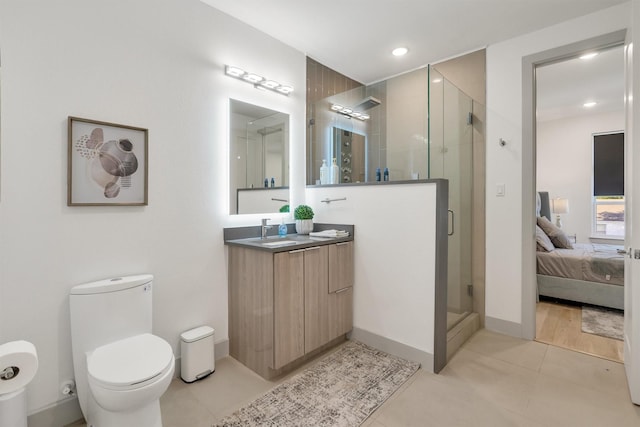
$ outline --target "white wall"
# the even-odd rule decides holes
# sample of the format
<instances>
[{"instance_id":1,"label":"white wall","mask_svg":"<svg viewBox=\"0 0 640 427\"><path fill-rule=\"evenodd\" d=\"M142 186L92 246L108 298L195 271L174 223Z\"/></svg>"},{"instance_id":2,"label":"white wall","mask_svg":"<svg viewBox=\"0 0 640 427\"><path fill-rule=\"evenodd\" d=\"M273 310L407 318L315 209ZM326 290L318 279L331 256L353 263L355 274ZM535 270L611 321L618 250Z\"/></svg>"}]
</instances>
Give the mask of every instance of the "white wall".
<instances>
[{"instance_id":1,"label":"white wall","mask_svg":"<svg viewBox=\"0 0 640 427\"><path fill-rule=\"evenodd\" d=\"M592 150L592 133L608 132L624 130L624 111L601 114L593 114L537 123L536 147L537 151L536 168L537 191L549 191L551 198L561 197L569 200L569 213L561 215L564 230L569 234L576 234L578 243L588 243L591 233L592 197Z\"/></svg>"},{"instance_id":2,"label":"white wall","mask_svg":"<svg viewBox=\"0 0 640 427\"><path fill-rule=\"evenodd\" d=\"M217 341L227 339L227 271L222 235L223 226L258 224L258 216L229 217L227 119L229 97L287 113L291 116L292 193L300 201L304 196L305 55L195 0L69 0L64 2L5 0L0 1L0 47L2 56L0 250L0 343L24 338L36 345L40 360L39 372L28 389L29 413L37 411L60 400L59 382L73 377L69 322L68 291L73 285L106 277L138 273L154 273L154 332L171 342L177 356L180 331L205 323L215 328ZM66 121L69 115L149 128L149 205L145 207L66 207L67 142ZM296 91L289 97L256 90L250 85L223 75L224 64L233 64L295 86Z\"/></svg>"},{"instance_id":3,"label":"white wall","mask_svg":"<svg viewBox=\"0 0 640 427\"><path fill-rule=\"evenodd\" d=\"M354 327L406 345L430 354L434 355L435 232L436 210L436 183L416 183L408 184L307 188L307 201L316 212L313 222L355 224L354 257L355 268L354 301ZM344 197L348 200L328 203L319 202L327 198L331 199ZM411 208L403 208L408 202Z\"/></svg>"},{"instance_id":4,"label":"white wall","mask_svg":"<svg viewBox=\"0 0 640 427\"><path fill-rule=\"evenodd\" d=\"M522 241L522 211L523 165L532 163L532 159L522 157L522 63L523 57L550 49L629 27L630 7L629 2L556 25L545 29L489 46L487 50L487 189L486 210L487 214L486 231L486 316L513 325L512 332L522 323ZM499 182L506 185L505 197L496 197L496 186ZM499 138L505 139L507 144L504 148L498 144Z\"/></svg>"}]
</instances>

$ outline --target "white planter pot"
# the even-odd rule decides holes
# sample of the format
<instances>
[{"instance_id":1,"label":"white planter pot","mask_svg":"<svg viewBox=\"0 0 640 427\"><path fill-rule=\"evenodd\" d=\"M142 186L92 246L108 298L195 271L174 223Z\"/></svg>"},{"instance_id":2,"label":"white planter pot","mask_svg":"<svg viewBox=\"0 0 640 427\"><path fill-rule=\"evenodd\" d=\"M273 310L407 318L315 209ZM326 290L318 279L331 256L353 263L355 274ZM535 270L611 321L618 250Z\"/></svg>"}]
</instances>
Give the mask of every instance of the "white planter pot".
<instances>
[{"instance_id":1,"label":"white planter pot","mask_svg":"<svg viewBox=\"0 0 640 427\"><path fill-rule=\"evenodd\" d=\"M313 231L313 220L311 219L307 219L303 220L296 220L296 232L299 234L308 234Z\"/></svg>"}]
</instances>

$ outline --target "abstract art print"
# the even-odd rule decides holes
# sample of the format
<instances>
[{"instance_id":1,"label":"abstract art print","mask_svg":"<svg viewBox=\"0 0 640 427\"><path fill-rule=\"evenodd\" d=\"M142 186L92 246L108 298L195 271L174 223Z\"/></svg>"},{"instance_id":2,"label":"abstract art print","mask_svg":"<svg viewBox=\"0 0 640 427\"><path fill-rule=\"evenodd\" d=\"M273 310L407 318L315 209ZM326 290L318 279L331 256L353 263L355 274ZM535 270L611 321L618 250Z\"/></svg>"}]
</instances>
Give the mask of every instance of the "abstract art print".
<instances>
[{"instance_id":1,"label":"abstract art print","mask_svg":"<svg viewBox=\"0 0 640 427\"><path fill-rule=\"evenodd\" d=\"M68 117L68 206L148 205L148 163L148 130L141 128L85 119L74 117Z\"/></svg>"}]
</instances>

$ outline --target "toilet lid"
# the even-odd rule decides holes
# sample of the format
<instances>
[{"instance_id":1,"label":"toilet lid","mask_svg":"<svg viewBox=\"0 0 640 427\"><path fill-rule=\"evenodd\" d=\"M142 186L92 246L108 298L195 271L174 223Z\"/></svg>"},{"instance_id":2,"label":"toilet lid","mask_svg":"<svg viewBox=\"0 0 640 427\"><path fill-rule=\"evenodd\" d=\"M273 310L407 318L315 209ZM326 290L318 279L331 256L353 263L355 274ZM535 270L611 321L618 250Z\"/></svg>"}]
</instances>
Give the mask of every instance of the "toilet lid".
<instances>
[{"instance_id":1,"label":"toilet lid","mask_svg":"<svg viewBox=\"0 0 640 427\"><path fill-rule=\"evenodd\" d=\"M169 367L173 360L173 354L170 345L164 340L151 334L146 333L117 341L97 348L88 359L88 373L90 378L107 387L119 387L139 384L159 375Z\"/></svg>"}]
</instances>

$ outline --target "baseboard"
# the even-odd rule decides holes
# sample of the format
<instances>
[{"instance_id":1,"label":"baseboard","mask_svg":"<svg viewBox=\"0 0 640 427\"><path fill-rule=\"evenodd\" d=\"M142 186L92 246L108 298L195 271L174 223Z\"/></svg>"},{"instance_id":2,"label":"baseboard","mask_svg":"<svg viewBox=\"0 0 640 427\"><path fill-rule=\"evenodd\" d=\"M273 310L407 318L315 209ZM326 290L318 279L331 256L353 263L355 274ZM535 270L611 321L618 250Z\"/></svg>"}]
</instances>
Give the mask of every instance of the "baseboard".
<instances>
[{"instance_id":1,"label":"baseboard","mask_svg":"<svg viewBox=\"0 0 640 427\"><path fill-rule=\"evenodd\" d=\"M447 333L447 364L453 356L462 345L476 332L481 328L480 317L478 313L471 313L449 331Z\"/></svg>"},{"instance_id":2,"label":"baseboard","mask_svg":"<svg viewBox=\"0 0 640 427\"><path fill-rule=\"evenodd\" d=\"M77 421L83 419L83 415L77 397L75 397L54 404L49 407L28 416L28 427L58 427L67 425ZM229 355L229 340L225 339L214 344L214 356L216 360L223 358ZM177 357L175 361L175 369L174 378L179 378L181 370L181 358Z\"/></svg>"},{"instance_id":3,"label":"baseboard","mask_svg":"<svg viewBox=\"0 0 640 427\"><path fill-rule=\"evenodd\" d=\"M76 397L57 402L57 403L40 411L28 416L28 427L58 427L68 425L84 418L77 397Z\"/></svg>"},{"instance_id":4,"label":"baseboard","mask_svg":"<svg viewBox=\"0 0 640 427\"><path fill-rule=\"evenodd\" d=\"M485 329L495 332L514 337L519 338L523 338L522 328L521 324L491 317L486 315L485 320Z\"/></svg>"},{"instance_id":5,"label":"baseboard","mask_svg":"<svg viewBox=\"0 0 640 427\"><path fill-rule=\"evenodd\" d=\"M229 340L225 339L214 344L214 354L215 360L218 360L228 356L229 354Z\"/></svg>"},{"instance_id":6,"label":"baseboard","mask_svg":"<svg viewBox=\"0 0 640 427\"><path fill-rule=\"evenodd\" d=\"M359 328L354 328L350 334L350 339L358 341L377 349L399 357L420 363L421 368L429 372L433 372L434 360L434 355L407 345L395 341L390 339Z\"/></svg>"}]
</instances>

